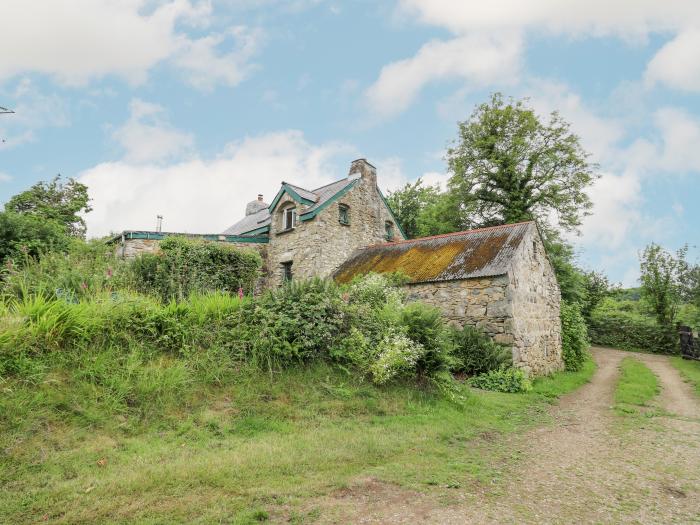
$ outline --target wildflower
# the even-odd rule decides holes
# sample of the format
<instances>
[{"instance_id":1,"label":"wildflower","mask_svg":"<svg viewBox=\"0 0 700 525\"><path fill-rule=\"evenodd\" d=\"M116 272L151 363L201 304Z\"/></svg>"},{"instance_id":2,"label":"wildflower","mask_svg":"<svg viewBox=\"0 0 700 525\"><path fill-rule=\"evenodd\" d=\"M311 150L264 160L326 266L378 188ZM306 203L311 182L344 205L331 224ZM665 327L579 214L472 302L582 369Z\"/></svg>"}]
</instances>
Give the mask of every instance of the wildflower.
<instances>
[{"instance_id":1,"label":"wildflower","mask_svg":"<svg viewBox=\"0 0 700 525\"><path fill-rule=\"evenodd\" d=\"M244 293L242 287L239 287L238 292L238 298L242 300L244 296Z\"/></svg>"},{"instance_id":2,"label":"wildflower","mask_svg":"<svg viewBox=\"0 0 700 525\"><path fill-rule=\"evenodd\" d=\"M86 290L88 286L87 287L87 283L83 281L80 285L81 289Z\"/></svg>"},{"instance_id":3,"label":"wildflower","mask_svg":"<svg viewBox=\"0 0 700 525\"><path fill-rule=\"evenodd\" d=\"M108 268L107 271L107 277L110 278L112 277L113 273L112 269L110 268Z\"/></svg>"}]
</instances>

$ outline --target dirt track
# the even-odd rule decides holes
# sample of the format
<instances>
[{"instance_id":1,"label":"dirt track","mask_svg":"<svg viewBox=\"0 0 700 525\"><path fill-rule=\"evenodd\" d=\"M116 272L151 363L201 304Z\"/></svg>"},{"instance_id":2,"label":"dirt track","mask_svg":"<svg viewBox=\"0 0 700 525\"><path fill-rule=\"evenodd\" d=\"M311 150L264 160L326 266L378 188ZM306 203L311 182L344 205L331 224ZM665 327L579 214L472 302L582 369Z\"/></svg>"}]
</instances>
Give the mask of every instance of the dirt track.
<instances>
[{"instance_id":1,"label":"dirt track","mask_svg":"<svg viewBox=\"0 0 700 525\"><path fill-rule=\"evenodd\" d=\"M552 410L555 423L512 438L502 445L520 453L521 458L506 476L506 482L475 492L466 490L457 496L463 503L446 506L428 494L419 494L372 480L361 481L347 493L329 497L322 502L321 523L434 523L438 524L491 523L638 523L646 524L700 523L700 401L665 357L597 348L592 351L599 368L590 383L562 399ZM663 390L656 401L658 408L668 413L642 421L642 429L622 429L620 419L611 408L620 359L632 355L638 357L658 375Z\"/></svg>"}]
</instances>

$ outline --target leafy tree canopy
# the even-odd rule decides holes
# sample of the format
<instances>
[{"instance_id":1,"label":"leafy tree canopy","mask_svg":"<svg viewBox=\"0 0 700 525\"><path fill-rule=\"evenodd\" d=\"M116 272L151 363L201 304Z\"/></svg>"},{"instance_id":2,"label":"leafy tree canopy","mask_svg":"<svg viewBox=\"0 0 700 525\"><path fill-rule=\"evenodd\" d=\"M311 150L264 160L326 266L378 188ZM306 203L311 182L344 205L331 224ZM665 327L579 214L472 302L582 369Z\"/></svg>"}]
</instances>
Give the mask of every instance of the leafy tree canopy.
<instances>
[{"instance_id":1,"label":"leafy tree canopy","mask_svg":"<svg viewBox=\"0 0 700 525\"><path fill-rule=\"evenodd\" d=\"M52 221L63 226L67 234L73 237L84 238L86 229L84 220L80 214L90 212L89 199L87 186L71 178L64 182L59 175L49 182L39 182L27 190L11 198L5 205L5 212L35 217L45 221Z\"/></svg>"},{"instance_id":2,"label":"leafy tree canopy","mask_svg":"<svg viewBox=\"0 0 700 525\"><path fill-rule=\"evenodd\" d=\"M686 260L687 247L680 248L674 255L653 242L640 254L641 290L643 299L645 300L660 326L672 329L685 287L685 278L688 267Z\"/></svg>"},{"instance_id":3,"label":"leafy tree canopy","mask_svg":"<svg viewBox=\"0 0 700 525\"><path fill-rule=\"evenodd\" d=\"M401 189L390 193L388 201L404 232L408 238L413 238L457 231L462 228L459 218L455 215L455 211L458 207L450 193L441 193L439 186L425 186L421 178L413 183L408 183Z\"/></svg>"},{"instance_id":4,"label":"leafy tree canopy","mask_svg":"<svg viewBox=\"0 0 700 525\"><path fill-rule=\"evenodd\" d=\"M547 122L543 122L524 101L505 100L500 93L492 95L491 102L478 105L469 120L459 123L459 138L447 152L448 169L452 175L449 183L450 191L458 195L461 209L468 210L474 223L483 226L532 220L537 220L541 225L548 224L567 231L576 230L584 216L590 213L593 204L585 191L597 177L596 166L588 162L588 155L581 146L579 139L556 111L552 113Z\"/></svg>"}]
</instances>

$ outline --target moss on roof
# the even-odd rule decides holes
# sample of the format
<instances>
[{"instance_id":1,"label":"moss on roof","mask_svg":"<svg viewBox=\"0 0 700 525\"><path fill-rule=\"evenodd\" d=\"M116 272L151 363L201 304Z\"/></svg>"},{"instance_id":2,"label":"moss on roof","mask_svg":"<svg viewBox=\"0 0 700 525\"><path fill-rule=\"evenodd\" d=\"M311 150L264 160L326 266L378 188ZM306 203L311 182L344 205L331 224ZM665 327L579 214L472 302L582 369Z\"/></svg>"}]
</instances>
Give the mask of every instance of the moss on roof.
<instances>
[{"instance_id":1,"label":"moss on roof","mask_svg":"<svg viewBox=\"0 0 700 525\"><path fill-rule=\"evenodd\" d=\"M526 222L423 238L405 241L375 245L357 251L334 273L334 278L341 283L350 282L355 276L373 272L382 273L401 272L407 276L412 283L442 281L500 275L507 273L510 262L516 250L529 228L534 228L534 223Z\"/></svg>"}]
</instances>

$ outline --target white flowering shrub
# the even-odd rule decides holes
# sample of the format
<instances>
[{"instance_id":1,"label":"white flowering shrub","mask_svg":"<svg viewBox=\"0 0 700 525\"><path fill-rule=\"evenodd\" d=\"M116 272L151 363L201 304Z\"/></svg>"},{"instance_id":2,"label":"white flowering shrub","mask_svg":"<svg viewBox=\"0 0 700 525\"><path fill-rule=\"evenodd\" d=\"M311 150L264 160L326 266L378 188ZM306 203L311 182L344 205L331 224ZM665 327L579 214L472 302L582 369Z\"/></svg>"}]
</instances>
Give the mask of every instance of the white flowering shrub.
<instances>
[{"instance_id":1,"label":"white flowering shrub","mask_svg":"<svg viewBox=\"0 0 700 525\"><path fill-rule=\"evenodd\" d=\"M396 286L392 279L380 274L372 273L354 281L349 288L348 293L348 299L350 304L363 304L373 308L378 308L387 305L400 307L405 299L405 293Z\"/></svg>"},{"instance_id":2,"label":"white flowering shrub","mask_svg":"<svg viewBox=\"0 0 700 525\"><path fill-rule=\"evenodd\" d=\"M424 355L424 349L422 345L413 341L406 335L400 332L392 331L384 336L377 346L377 357L370 365L370 371L374 382L378 384L383 384L403 374L413 372L418 361Z\"/></svg>"}]
</instances>

